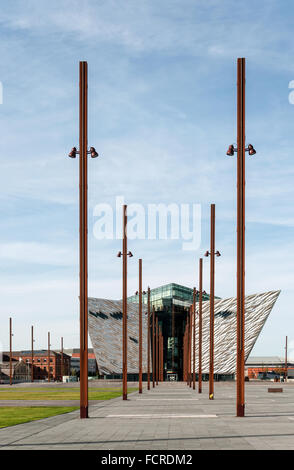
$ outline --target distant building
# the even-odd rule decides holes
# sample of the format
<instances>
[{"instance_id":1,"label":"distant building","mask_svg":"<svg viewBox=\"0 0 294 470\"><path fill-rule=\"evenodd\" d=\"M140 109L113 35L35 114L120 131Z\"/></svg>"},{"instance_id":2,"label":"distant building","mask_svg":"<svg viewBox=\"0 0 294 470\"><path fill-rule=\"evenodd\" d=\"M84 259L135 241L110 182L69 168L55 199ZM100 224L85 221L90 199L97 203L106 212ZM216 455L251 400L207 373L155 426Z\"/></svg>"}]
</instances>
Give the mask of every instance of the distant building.
<instances>
[{"instance_id":1,"label":"distant building","mask_svg":"<svg viewBox=\"0 0 294 470\"><path fill-rule=\"evenodd\" d=\"M284 376L285 372L285 358L277 356L260 357L250 356L247 360L245 365L247 373L249 379L256 379L271 378L271 376ZM287 375L289 379L294 379L294 360L287 359Z\"/></svg>"},{"instance_id":2,"label":"distant building","mask_svg":"<svg viewBox=\"0 0 294 470\"><path fill-rule=\"evenodd\" d=\"M62 356L60 352L50 351L50 359L49 357L50 364L48 364L48 350L35 350L33 356L34 380L44 380L48 379L48 368L50 368L50 380L57 381L62 381L62 377L61 374L66 375L70 375L70 362L71 358L65 352L63 355L63 372L61 367L62 361ZM12 351L12 359L18 361L23 361L27 368L26 376L31 376L31 372L28 371L31 366L32 362L32 352L29 350L22 351ZM2 354L9 358L9 352L5 352Z\"/></svg>"},{"instance_id":3,"label":"distant building","mask_svg":"<svg viewBox=\"0 0 294 470\"><path fill-rule=\"evenodd\" d=\"M79 377L80 369L80 349L78 348L75 348L71 349L64 349L64 352L71 358L70 365L70 369L75 371L75 372ZM91 376L96 376L98 373L98 368L96 359L93 348L89 348L88 351L88 375Z\"/></svg>"},{"instance_id":4,"label":"distant building","mask_svg":"<svg viewBox=\"0 0 294 470\"><path fill-rule=\"evenodd\" d=\"M184 358L183 341L186 324L189 322L190 308L193 301L193 289L173 283L151 290L150 303L163 336L164 374L164 380L174 375L179 380L184 380ZM122 373L122 301L105 299L89 298L89 333L96 357L100 373L109 376L121 377ZM215 297L214 326L214 372L218 379L234 378L236 367L236 321L237 303L236 298L220 299ZM271 291L264 293L245 296L245 360L249 355L281 291ZM139 343L138 338L138 294L128 298L128 374L135 379L138 374ZM208 378L210 357L209 352L209 337L210 309L209 294L203 294L202 371L204 378ZM142 366L143 374L147 373L147 294L143 295L142 319L143 326L142 343L143 357ZM198 315L196 315L196 350L198 349ZM198 353L196 352L196 375L198 371ZM196 313L198 313L198 293L196 299ZM153 351L153 339L151 334L151 347Z\"/></svg>"},{"instance_id":5,"label":"distant building","mask_svg":"<svg viewBox=\"0 0 294 470\"><path fill-rule=\"evenodd\" d=\"M23 360L19 361L15 359L11 361L11 374L13 382L24 382L30 380L31 366L26 364ZM9 357L4 357L3 355L3 359L0 365L0 383L6 383L10 381L10 364Z\"/></svg>"}]
</instances>

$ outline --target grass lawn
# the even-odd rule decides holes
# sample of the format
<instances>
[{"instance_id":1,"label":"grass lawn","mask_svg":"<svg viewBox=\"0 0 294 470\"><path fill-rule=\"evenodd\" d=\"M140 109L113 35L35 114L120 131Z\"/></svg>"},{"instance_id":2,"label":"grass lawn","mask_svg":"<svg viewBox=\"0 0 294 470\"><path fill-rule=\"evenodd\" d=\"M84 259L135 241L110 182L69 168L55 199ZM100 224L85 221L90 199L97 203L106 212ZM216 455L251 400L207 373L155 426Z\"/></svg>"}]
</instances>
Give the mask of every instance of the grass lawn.
<instances>
[{"instance_id":1,"label":"grass lawn","mask_svg":"<svg viewBox=\"0 0 294 470\"><path fill-rule=\"evenodd\" d=\"M59 387L45 388L46 387L41 388L17 387L19 388L4 389L0 390L0 400L79 400L80 394L79 388ZM89 388L89 400L106 400L118 397L122 395L122 388ZM129 393L137 390L137 387L131 387L127 389Z\"/></svg>"},{"instance_id":2,"label":"grass lawn","mask_svg":"<svg viewBox=\"0 0 294 470\"><path fill-rule=\"evenodd\" d=\"M11 426L18 424L41 419L53 416L70 412L79 408L77 407L0 407L0 428Z\"/></svg>"}]
</instances>

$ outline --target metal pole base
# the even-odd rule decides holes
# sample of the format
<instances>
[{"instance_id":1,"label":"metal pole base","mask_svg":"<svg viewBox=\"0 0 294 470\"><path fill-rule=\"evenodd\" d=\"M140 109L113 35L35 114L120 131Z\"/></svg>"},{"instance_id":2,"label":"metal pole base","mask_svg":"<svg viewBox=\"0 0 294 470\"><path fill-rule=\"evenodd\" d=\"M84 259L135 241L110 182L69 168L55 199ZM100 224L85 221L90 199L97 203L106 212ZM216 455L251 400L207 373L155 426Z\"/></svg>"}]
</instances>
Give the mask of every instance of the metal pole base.
<instances>
[{"instance_id":1,"label":"metal pole base","mask_svg":"<svg viewBox=\"0 0 294 470\"><path fill-rule=\"evenodd\" d=\"M123 394L123 400L127 400L127 394Z\"/></svg>"},{"instance_id":2,"label":"metal pole base","mask_svg":"<svg viewBox=\"0 0 294 470\"><path fill-rule=\"evenodd\" d=\"M81 407L80 410L80 417L81 419L86 418L88 418L88 407Z\"/></svg>"},{"instance_id":3,"label":"metal pole base","mask_svg":"<svg viewBox=\"0 0 294 470\"><path fill-rule=\"evenodd\" d=\"M239 404L241 405L237 405L237 417L244 417L245 415L245 404Z\"/></svg>"},{"instance_id":4,"label":"metal pole base","mask_svg":"<svg viewBox=\"0 0 294 470\"><path fill-rule=\"evenodd\" d=\"M139 394L142 394L142 389L140 389L139 392Z\"/></svg>"}]
</instances>

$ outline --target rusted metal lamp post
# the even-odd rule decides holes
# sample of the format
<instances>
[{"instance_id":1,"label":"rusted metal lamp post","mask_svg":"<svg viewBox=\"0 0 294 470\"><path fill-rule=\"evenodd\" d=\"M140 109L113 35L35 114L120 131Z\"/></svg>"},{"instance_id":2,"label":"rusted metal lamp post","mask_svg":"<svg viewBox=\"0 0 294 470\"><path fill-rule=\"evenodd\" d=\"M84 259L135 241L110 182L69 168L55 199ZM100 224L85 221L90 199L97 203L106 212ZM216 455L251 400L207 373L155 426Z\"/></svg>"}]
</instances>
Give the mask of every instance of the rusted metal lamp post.
<instances>
[{"instance_id":1,"label":"rusted metal lamp post","mask_svg":"<svg viewBox=\"0 0 294 470\"><path fill-rule=\"evenodd\" d=\"M256 151L251 143L245 148L245 58L238 58L237 63L237 148L230 144L227 155L232 157L237 151L237 345L236 384L237 394L236 413L237 417L245 417L245 355L244 351L245 335L245 153L247 150L250 156L255 155Z\"/></svg>"},{"instance_id":2,"label":"rusted metal lamp post","mask_svg":"<svg viewBox=\"0 0 294 470\"><path fill-rule=\"evenodd\" d=\"M187 381L186 380L186 326L185 329L183 337L183 343L182 347L183 355L183 382Z\"/></svg>"},{"instance_id":3,"label":"rusted metal lamp post","mask_svg":"<svg viewBox=\"0 0 294 470\"><path fill-rule=\"evenodd\" d=\"M141 395L142 391L142 259L139 259L139 392Z\"/></svg>"},{"instance_id":4,"label":"rusted metal lamp post","mask_svg":"<svg viewBox=\"0 0 294 470\"><path fill-rule=\"evenodd\" d=\"M193 304L190 308L189 315L189 346L188 365L188 369L189 373L188 380L188 384L191 388L192 382L192 324L193 308Z\"/></svg>"},{"instance_id":5,"label":"rusted metal lamp post","mask_svg":"<svg viewBox=\"0 0 294 470\"><path fill-rule=\"evenodd\" d=\"M158 385L159 365L159 347L159 343L158 332L159 334L158 327L158 316L156 316L156 385Z\"/></svg>"},{"instance_id":6,"label":"rusted metal lamp post","mask_svg":"<svg viewBox=\"0 0 294 470\"><path fill-rule=\"evenodd\" d=\"M210 348L209 371L209 399L212 400L214 399L214 301L215 291L214 293L215 285L215 256L221 256L219 251L215 251L215 204L211 204L211 222L210 245L210 252L206 251L205 255L206 257L210 256Z\"/></svg>"},{"instance_id":7,"label":"rusted metal lamp post","mask_svg":"<svg viewBox=\"0 0 294 470\"><path fill-rule=\"evenodd\" d=\"M184 334L183 343L183 380L188 383L188 323L186 322Z\"/></svg>"},{"instance_id":8,"label":"rusted metal lamp post","mask_svg":"<svg viewBox=\"0 0 294 470\"><path fill-rule=\"evenodd\" d=\"M153 389L155 386L155 357L156 343L155 324L155 309L153 306L152 313L152 381Z\"/></svg>"},{"instance_id":9,"label":"rusted metal lamp post","mask_svg":"<svg viewBox=\"0 0 294 470\"><path fill-rule=\"evenodd\" d=\"M164 381L165 374L164 373L165 370L164 365L164 339L163 334L161 334L162 350L162 381Z\"/></svg>"},{"instance_id":10,"label":"rusted metal lamp post","mask_svg":"<svg viewBox=\"0 0 294 470\"><path fill-rule=\"evenodd\" d=\"M163 380L163 339L162 330L163 329L159 328L159 381L162 382Z\"/></svg>"},{"instance_id":11,"label":"rusted metal lamp post","mask_svg":"<svg viewBox=\"0 0 294 470\"><path fill-rule=\"evenodd\" d=\"M10 318L9 321L10 329L9 327L10 332L9 336L10 338L9 342L10 346L10 358L9 362L10 366L10 385L12 385L12 339L13 335L12 330L12 318Z\"/></svg>"},{"instance_id":12,"label":"rusted metal lamp post","mask_svg":"<svg viewBox=\"0 0 294 470\"><path fill-rule=\"evenodd\" d=\"M288 338L286 335L285 348L285 382L287 382L288 372L287 354L287 348L288 350L287 343Z\"/></svg>"},{"instance_id":13,"label":"rusted metal lamp post","mask_svg":"<svg viewBox=\"0 0 294 470\"><path fill-rule=\"evenodd\" d=\"M48 382L50 382L50 345L51 347L50 340L50 332L48 332Z\"/></svg>"},{"instance_id":14,"label":"rusted metal lamp post","mask_svg":"<svg viewBox=\"0 0 294 470\"><path fill-rule=\"evenodd\" d=\"M196 288L194 288L193 291L193 311L192 309L193 315L193 319L192 323L193 327L193 390L195 390L195 385L196 375L195 370L196 366L195 361L196 363Z\"/></svg>"},{"instance_id":15,"label":"rusted metal lamp post","mask_svg":"<svg viewBox=\"0 0 294 470\"><path fill-rule=\"evenodd\" d=\"M175 310L173 302L172 304L172 371L174 371L175 361L174 362L175 356Z\"/></svg>"},{"instance_id":16,"label":"rusted metal lamp post","mask_svg":"<svg viewBox=\"0 0 294 470\"><path fill-rule=\"evenodd\" d=\"M34 382L34 337L33 326L31 326L31 382Z\"/></svg>"},{"instance_id":17,"label":"rusted metal lamp post","mask_svg":"<svg viewBox=\"0 0 294 470\"><path fill-rule=\"evenodd\" d=\"M79 151L74 146L68 156L75 159L78 153L79 155L79 235L80 239L79 243L80 285L80 293L79 297L80 303L80 418L88 418L88 213L87 181L88 179L88 167L87 156L89 153L93 159L99 156L94 147L87 148L88 122L88 85L87 81L88 73L88 69L87 62L81 61L79 64Z\"/></svg>"},{"instance_id":18,"label":"rusted metal lamp post","mask_svg":"<svg viewBox=\"0 0 294 470\"><path fill-rule=\"evenodd\" d=\"M198 393L202 393L202 296L203 292L202 289L203 267L203 261L201 257L199 260L199 299L198 306L199 314L198 312L199 318L199 340L198 351L199 355L198 374Z\"/></svg>"},{"instance_id":19,"label":"rusted metal lamp post","mask_svg":"<svg viewBox=\"0 0 294 470\"><path fill-rule=\"evenodd\" d=\"M64 369L64 364L63 347L63 337L61 337L61 367L60 371L61 375L61 381L63 381Z\"/></svg>"},{"instance_id":20,"label":"rusted metal lamp post","mask_svg":"<svg viewBox=\"0 0 294 470\"><path fill-rule=\"evenodd\" d=\"M151 341L150 334L150 326L151 328L150 321L150 287L148 287L148 292L147 290L148 295L147 304L147 348L147 389L150 390L150 339Z\"/></svg>"},{"instance_id":21,"label":"rusted metal lamp post","mask_svg":"<svg viewBox=\"0 0 294 470\"><path fill-rule=\"evenodd\" d=\"M123 252L119 252L116 257L122 257L123 261L123 299L122 297L123 303L122 341L122 354L123 376L123 400L127 400L127 256L131 257L134 255L129 251L127 251L127 205L123 205Z\"/></svg>"},{"instance_id":22,"label":"rusted metal lamp post","mask_svg":"<svg viewBox=\"0 0 294 470\"><path fill-rule=\"evenodd\" d=\"M160 330L160 347L161 363L161 368L160 366L161 374L161 382L163 382L163 369L164 365L163 360L163 337L162 330Z\"/></svg>"},{"instance_id":23,"label":"rusted metal lamp post","mask_svg":"<svg viewBox=\"0 0 294 470\"><path fill-rule=\"evenodd\" d=\"M189 338L190 320L190 316L191 308L189 311L189 315L187 316L186 323L185 339L186 345L186 379L187 387L189 384Z\"/></svg>"},{"instance_id":24,"label":"rusted metal lamp post","mask_svg":"<svg viewBox=\"0 0 294 470\"><path fill-rule=\"evenodd\" d=\"M161 371L162 373L161 366L161 333L161 329L159 326L158 331L158 379L160 383L161 381Z\"/></svg>"},{"instance_id":25,"label":"rusted metal lamp post","mask_svg":"<svg viewBox=\"0 0 294 470\"><path fill-rule=\"evenodd\" d=\"M141 395L142 391L142 259L139 259L139 291L136 292L136 295L139 295L139 336L139 366L139 392ZM143 294L146 294L145 290Z\"/></svg>"}]
</instances>

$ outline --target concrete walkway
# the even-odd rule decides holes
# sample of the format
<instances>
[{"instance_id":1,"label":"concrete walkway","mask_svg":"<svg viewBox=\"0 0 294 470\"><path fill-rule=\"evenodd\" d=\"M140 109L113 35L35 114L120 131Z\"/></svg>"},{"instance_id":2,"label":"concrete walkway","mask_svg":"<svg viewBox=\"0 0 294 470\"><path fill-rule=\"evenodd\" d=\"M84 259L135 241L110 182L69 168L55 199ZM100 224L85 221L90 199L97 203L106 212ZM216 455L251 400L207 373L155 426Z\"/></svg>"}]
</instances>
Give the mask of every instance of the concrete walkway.
<instances>
[{"instance_id":1,"label":"concrete walkway","mask_svg":"<svg viewBox=\"0 0 294 470\"><path fill-rule=\"evenodd\" d=\"M42 420L6 428L0 430L0 449L65 449L144 450L241 449L266 449L271 450L294 449L294 384L252 383L246 384L246 418L235 418L235 383L215 383L215 399L211 402L208 398L207 382L203 384L203 393L198 395L197 386L195 391L183 383L163 383L148 392L145 387L141 396L137 392L129 395L128 402L118 398L94 404L90 402L90 419L79 420L79 411ZM283 387L283 393L268 393L268 387Z\"/></svg>"}]
</instances>

